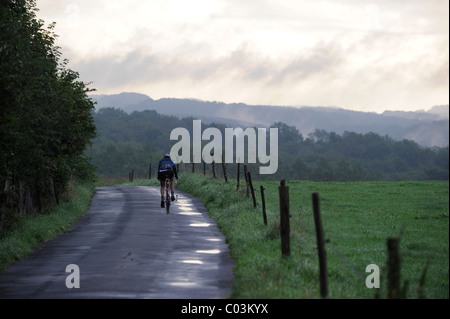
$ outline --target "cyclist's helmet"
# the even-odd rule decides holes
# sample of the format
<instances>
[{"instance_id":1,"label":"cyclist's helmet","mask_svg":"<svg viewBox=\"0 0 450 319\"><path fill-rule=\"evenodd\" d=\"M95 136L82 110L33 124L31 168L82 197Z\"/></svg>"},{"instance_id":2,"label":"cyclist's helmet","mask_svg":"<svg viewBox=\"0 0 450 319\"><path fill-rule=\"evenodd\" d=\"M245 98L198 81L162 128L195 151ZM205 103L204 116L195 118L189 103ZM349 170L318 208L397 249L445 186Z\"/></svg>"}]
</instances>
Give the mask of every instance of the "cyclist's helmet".
<instances>
[{"instance_id":1,"label":"cyclist's helmet","mask_svg":"<svg viewBox=\"0 0 450 319\"><path fill-rule=\"evenodd\" d=\"M166 153L165 152L164 157L166 157L170 158L170 153Z\"/></svg>"}]
</instances>

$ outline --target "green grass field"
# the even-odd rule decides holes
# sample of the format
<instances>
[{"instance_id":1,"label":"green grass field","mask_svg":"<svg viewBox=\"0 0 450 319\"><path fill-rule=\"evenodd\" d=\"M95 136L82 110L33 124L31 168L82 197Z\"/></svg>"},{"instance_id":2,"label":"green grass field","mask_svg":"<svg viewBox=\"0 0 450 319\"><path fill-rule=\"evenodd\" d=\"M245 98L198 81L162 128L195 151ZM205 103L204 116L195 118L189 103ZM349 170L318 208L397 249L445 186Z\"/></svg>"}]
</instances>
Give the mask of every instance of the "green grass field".
<instances>
[{"instance_id":1,"label":"green grass field","mask_svg":"<svg viewBox=\"0 0 450 319\"><path fill-rule=\"evenodd\" d=\"M408 281L410 287L408 297L413 298L417 296L416 288L422 272L431 252L433 253L426 279L426 295L431 298L448 298L449 239L449 192L448 183L436 182L407 182L325 183L289 182L291 209L291 228L293 233L298 232L300 236L298 251L316 260L316 237L309 235L314 228L311 195L314 191L320 193L323 226L326 238L332 242L327 248L330 288L330 297L355 298L373 298L374 291L366 288L364 279L366 266L373 263L379 266L383 275L387 258L386 238L400 236L402 227L404 228L400 243L400 249L402 256L402 279ZM278 212L277 183L264 184L271 196L268 202L271 212ZM382 281L382 288L386 285L386 281Z\"/></svg>"},{"instance_id":2,"label":"green grass field","mask_svg":"<svg viewBox=\"0 0 450 319\"><path fill-rule=\"evenodd\" d=\"M431 253L431 262L426 277L424 289L426 298L449 298L449 182L387 182L323 183L300 181L288 181L290 201L291 258L282 258L279 231L279 215L278 182L254 182L254 186L258 191L261 184L266 188L265 192L268 220L268 227L263 224L260 195L257 191L258 207L254 210L251 199L247 199L243 191L236 192L235 180L228 184L199 175L183 174L177 187L200 198L227 238L232 255L236 262L233 298L319 298L319 272L316 239L315 235L311 195L314 191L319 193L325 238L331 240L326 245L328 264L330 298L375 298L377 291L380 298L386 298L386 284L387 238L401 236L400 247L402 258L401 278L408 283L407 298L417 298L420 278ZM366 275L365 270L368 264L378 264L381 275L381 289L368 289L365 284Z\"/></svg>"}]
</instances>

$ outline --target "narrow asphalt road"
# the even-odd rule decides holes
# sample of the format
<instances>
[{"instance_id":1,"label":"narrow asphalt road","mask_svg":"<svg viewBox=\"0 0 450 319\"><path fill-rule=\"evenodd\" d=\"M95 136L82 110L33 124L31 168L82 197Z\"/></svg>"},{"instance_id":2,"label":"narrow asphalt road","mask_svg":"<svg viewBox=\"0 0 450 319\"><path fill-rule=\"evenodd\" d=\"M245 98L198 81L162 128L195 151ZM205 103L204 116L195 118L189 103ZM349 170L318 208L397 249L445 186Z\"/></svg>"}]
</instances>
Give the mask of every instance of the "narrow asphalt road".
<instances>
[{"instance_id":1,"label":"narrow asphalt road","mask_svg":"<svg viewBox=\"0 0 450 319\"><path fill-rule=\"evenodd\" d=\"M171 205L170 215L160 208L160 196L158 187L99 187L93 199L90 210L69 231L46 243L24 260L11 265L0 274L0 298L91 298L121 298L192 299L227 298L232 290L234 264L229 255L229 250L224 237L199 200L187 194L178 192L178 200ZM78 265L79 288L67 288L66 281L71 287L76 283L77 271L65 268L69 265Z\"/></svg>"}]
</instances>

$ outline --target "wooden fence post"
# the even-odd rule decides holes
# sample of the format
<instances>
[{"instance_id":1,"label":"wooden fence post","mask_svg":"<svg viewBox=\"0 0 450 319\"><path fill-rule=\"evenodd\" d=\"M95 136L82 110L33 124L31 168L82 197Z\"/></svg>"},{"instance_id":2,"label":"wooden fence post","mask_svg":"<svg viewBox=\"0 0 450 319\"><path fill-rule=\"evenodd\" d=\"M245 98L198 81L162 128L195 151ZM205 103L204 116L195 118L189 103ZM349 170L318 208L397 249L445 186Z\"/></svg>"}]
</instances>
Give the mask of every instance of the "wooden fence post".
<instances>
[{"instance_id":1,"label":"wooden fence post","mask_svg":"<svg viewBox=\"0 0 450 319\"><path fill-rule=\"evenodd\" d=\"M320 276L320 290L322 298L328 298L328 278L327 261L327 257L325 247L324 233L321 218L320 210L319 193L313 193L312 196L314 217L316 232L317 241L319 258Z\"/></svg>"},{"instance_id":2,"label":"wooden fence post","mask_svg":"<svg viewBox=\"0 0 450 319\"><path fill-rule=\"evenodd\" d=\"M195 165L193 161L192 166L192 172L194 175L195 171Z\"/></svg>"},{"instance_id":3,"label":"wooden fence post","mask_svg":"<svg viewBox=\"0 0 450 319\"><path fill-rule=\"evenodd\" d=\"M247 176L248 182L252 196L253 203L253 207L256 208L257 204L256 203L255 190L254 190L251 178L251 176L250 172L247 172L248 178Z\"/></svg>"},{"instance_id":4,"label":"wooden fence post","mask_svg":"<svg viewBox=\"0 0 450 319\"><path fill-rule=\"evenodd\" d=\"M265 190L263 186L261 184L260 188L261 196L262 205L262 209L264 224L265 225L267 226L267 222L266 209L265 198L264 194L264 190Z\"/></svg>"},{"instance_id":5,"label":"wooden fence post","mask_svg":"<svg viewBox=\"0 0 450 319\"><path fill-rule=\"evenodd\" d=\"M290 214L289 209L289 187L285 186L285 180L281 180L279 188L279 193L280 215L280 229L281 243L282 257L290 257L290 222L289 218Z\"/></svg>"},{"instance_id":6,"label":"wooden fence post","mask_svg":"<svg viewBox=\"0 0 450 319\"><path fill-rule=\"evenodd\" d=\"M249 185L248 180L247 169L247 165L244 164L244 174L246 182L246 194L248 198L249 196Z\"/></svg>"},{"instance_id":7,"label":"wooden fence post","mask_svg":"<svg viewBox=\"0 0 450 319\"><path fill-rule=\"evenodd\" d=\"M203 169L203 175L206 175L206 164L204 160L203 159L202 157Z\"/></svg>"},{"instance_id":8,"label":"wooden fence post","mask_svg":"<svg viewBox=\"0 0 450 319\"><path fill-rule=\"evenodd\" d=\"M213 179L214 178L216 178L215 167L215 163L213 159L212 164Z\"/></svg>"},{"instance_id":9,"label":"wooden fence post","mask_svg":"<svg viewBox=\"0 0 450 319\"><path fill-rule=\"evenodd\" d=\"M388 299L396 299L400 298L401 294L400 288L401 270L401 261L399 251L399 238L387 238L388 260L387 264L388 268Z\"/></svg>"},{"instance_id":10,"label":"wooden fence post","mask_svg":"<svg viewBox=\"0 0 450 319\"><path fill-rule=\"evenodd\" d=\"M226 183L228 183L227 176L226 167L224 161L224 153L222 153L222 166L224 178Z\"/></svg>"}]
</instances>

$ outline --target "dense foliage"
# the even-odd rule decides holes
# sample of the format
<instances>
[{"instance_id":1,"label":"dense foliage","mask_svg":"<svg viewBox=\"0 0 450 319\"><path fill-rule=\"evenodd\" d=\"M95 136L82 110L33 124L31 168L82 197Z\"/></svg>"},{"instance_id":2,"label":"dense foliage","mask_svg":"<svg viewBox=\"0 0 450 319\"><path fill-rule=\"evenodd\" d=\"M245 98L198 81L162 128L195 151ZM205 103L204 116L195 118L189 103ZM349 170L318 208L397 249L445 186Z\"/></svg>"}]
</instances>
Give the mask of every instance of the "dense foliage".
<instances>
[{"instance_id":1,"label":"dense foliage","mask_svg":"<svg viewBox=\"0 0 450 319\"><path fill-rule=\"evenodd\" d=\"M67 68L67 60L60 61L61 53L55 43L54 24L44 28L44 21L36 19L36 1L26 0L10 0L0 2L0 92L0 206L0 228L12 218L12 214L40 211L52 202L57 201L72 176L84 179L95 177L92 166L84 155L86 147L95 136L95 126L92 114L94 106L87 94L91 90L87 88L85 83L78 80L79 74Z\"/></svg>"},{"instance_id":2,"label":"dense foliage","mask_svg":"<svg viewBox=\"0 0 450 319\"><path fill-rule=\"evenodd\" d=\"M375 133L363 134L349 132L339 135L335 133L318 130L305 137L294 127L278 122L271 125L278 128L279 146L279 166L275 175L257 175L260 163L248 165L253 177L260 179L297 179L319 181L405 180L448 180L449 168L449 148L425 148L409 140L396 141L387 136L381 136ZM98 175L104 177L125 177L132 168L138 176L144 177L148 175L149 164L152 164L153 172L164 151L169 151L176 141L170 141L170 134L173 129L179 127L186 128L192 134L193 118L182 118L162 115L150 110L128 114L122 110L111 108L102 108L94 116L99 135L89 153L97 167ZM208 124L202 123L202 130L211 127L217 127L224 134L225 124ZM234 177L236 170L236 164L226 164L230 176ZM186 164L183 168L191 171L191 165ZM220 175L221 167L217 165L216 171ZM198 163L196 170L202 169ZM204 140L203 145L209 142ZM210 170L210 165L206 168Z\"/></svg>"}]
</instances>

